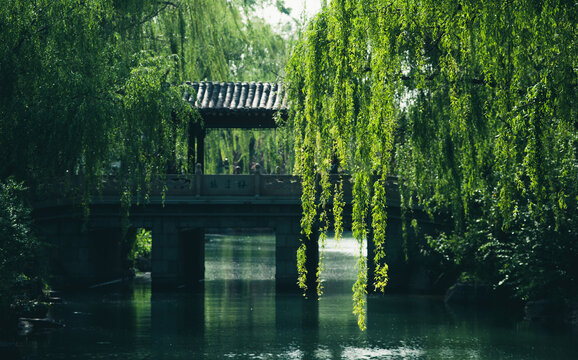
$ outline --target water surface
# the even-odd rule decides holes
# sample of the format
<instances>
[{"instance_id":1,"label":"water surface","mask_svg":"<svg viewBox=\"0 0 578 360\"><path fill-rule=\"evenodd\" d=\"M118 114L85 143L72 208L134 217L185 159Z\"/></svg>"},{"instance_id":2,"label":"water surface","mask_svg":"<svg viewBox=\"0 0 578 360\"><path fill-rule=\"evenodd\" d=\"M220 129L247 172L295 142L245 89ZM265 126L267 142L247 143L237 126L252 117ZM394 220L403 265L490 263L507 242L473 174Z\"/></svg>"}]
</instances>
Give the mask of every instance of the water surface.
<instances>
[{"instance_id":1,"label":"water surface","mask_svg":"<svg viewBox=\"0 0 578 360\"><path fill-rule=\"evenodd\" d=\"M321 300L307 299L298 294L276 293L274 279L274 236L219 235L206 237L206 279L203 293L151 293L150 284L145 281L130 286L64 295L65 302L53 306L50 316L66 324L65 328L42 334L32 334L19 341L25 359L578 359L577 335L567 330L545 329L520 320L517 314L511 314L506 311L475 311L470 308L447 308L439 298L422 296L369 296L368 301L368 330L360 331L352 314L351 286L355 275L353 255L358 249L352 239L346 239L339 245L331 243L326 254L325 294Z\"/></svg>"}]
</instances>

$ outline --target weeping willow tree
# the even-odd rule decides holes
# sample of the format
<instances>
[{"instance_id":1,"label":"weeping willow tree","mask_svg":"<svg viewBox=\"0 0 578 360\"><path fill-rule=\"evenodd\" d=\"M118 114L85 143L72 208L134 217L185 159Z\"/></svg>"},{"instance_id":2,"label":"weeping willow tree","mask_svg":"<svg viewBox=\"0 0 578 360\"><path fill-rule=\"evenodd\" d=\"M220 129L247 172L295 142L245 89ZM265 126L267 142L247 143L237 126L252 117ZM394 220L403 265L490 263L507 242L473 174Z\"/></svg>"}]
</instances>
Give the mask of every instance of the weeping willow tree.
<instances>
[{"instance_id":1,"label":"weeping willow tree","mask_svg":"<svg viewBox=\"0 0 578 360\"><path fill-rule=\"evenodd\" d=\"M75 191L84 202L89 199L103 176L110 174L112 162L119 164L118 175L124 204L130 204L131 196L138 192L145 193L156 174L163 173L168 163L175 163L186 169L186 134L192 110L182 99L178 69L173 57L163 54L156 54L140 47L137 40L151 15L164 10L157 1L139 1L141 7L131 13L118 6L123 4L107 0L74 1L64 0L40 0L36 1L5 1L0 3L0 200L3 211L0 215L0 266L2 274L0 292L0 322L5 325L20 301L23 308L31 308L42 296L43 284L48 277L42 265L47 250L41 238L36 239L29 206L31 196L46 194L46 184L57 185L58 191Z\"/></svg>"},{"instance_id":2,"label":"weeping willow tree","mask_svg":"<svg viewBox=\"0 0 578 360\"><path fill-rule=\"evenodd\" d=\"M361 244L371 231L376 250L373 259L366 259L360 251L358 280L354 286L354 310L362 329L365 325L364 301L367 261L376 263L375 288L383 290L388 278L384 250L387 219L385 182L388 175L398 175L404 207L420 206L430 213L447 213L454 225L453 230L430 240L432 246L470 274L497 287L505 287L521 299L553 298L577 299L578 269L574 260L578 254L578 161L577 74L578 70L577 13L574 1L476 1L381 0L370 1L334 0L310 23L286 70L291 100L297 171L303 178L303 241L299 252L301 284L305 285L304 253L314 225L326 228L327 211L331 208L329 199L340 196L340 185L330 186L328 171L334 156L354 180L353 235ZM342 201L334 201L333 211L340 214ZM320 176L320 195L316 191L316 176ZM341 220L334 223L339 236Z\"/></svg>"},{"instance_id":3,"label":"weeping willow tree","mask_svg":"<svg viewBox=\"0 0 578 360\"><path fill-rule=\"evenodd\" d=\"M249 27L242 18L245 6L254 6L261 1L191 0L158 1L154 0L48 0L27 1L0 1L0 191L7 216L0 219L7 231L0 236L0 266L7 271L1 275L6 281L0 288L3 299L8 299L6 292L14 292L13 284L31 264L32 250L38 248L26 210L30 194L46 192L45 184L61 184L66 191L81 178L81 199L87 201L106 175L117 172L125 205L136 194L146 195L155 179L165 174L168 166L177 166L183 173L191 170L187 155L188 125L198 119L188 103L182 100L184 80L214 79L225 80L233 77L233 63L237 73L254 73L260 62L243 61L245 51L250 48ZM282 43L272 34L272 29L261 23L252 27L263 45L252 48L255 53L270 51ZM267 58L273 65L276 53ZM268 39L273 46L265 49Z\"/></svg>"},{"instance_id":4,"label":"weeping willow tree","mask_svg":"<svg viewBox=\"0 0 578 360\"><path fill-rule=\"evenodd\" d=\"M42 182L58 181L71 175L82 174L88 183L94 185L96 178L109 172L111 161L120 160L122 179L148 177L172 159L182 159L183 141L191 114L190 108L181 101L182 89L171 85L178 83L178 73L172 58L139 50L132 38L141 33L141 22L146 20L148 9L143 9L136 22L135 15L127 16L110 1L70 1L6 2L0 5L0 17L2 45L0 51L2 94L0 102L0 150L3 161L0 167L0 177L5 178L11 176L33 187Z\"/></svg>"},{"instance_id":5,"label":"weeping willow tree","mask_svg":"<svg viewBox=\"0 0 578 360\"><path fill-rule=\"evenodd\" d=\"M175 164L183 171L191 170L186 158L188 128L191 118L196 121L191 109L181 98L185 91L180 85L186 80L246 80L250 77L263 75L265 80L274 78L272 71L283 56L286 46L281 36L262 21L246 22L252 8L259 5L262 1L203 1L181 0L164 2L135 0L127 1L93 0L89 1L11 1L0 4L1 45L0 50L0 134L0 178L14 177L30 186L82 174L86 182L85 189L91 189L99 177L110 172L111 161L120 164L121 179L126 179L127 194L134 191L144 191L154 174L163 174L168 164Z\"/></svg>"},{"instance_id":6,"label":"weeping willow tree","mask_svg":"<svg viewBox=\"0 0 578 360\"><path fill-rule=\"evenodd\" d=\"M139 47L151 50L158 54L175 55L174 60L182 81L259 81L274 82L278 80L289 56L289 50L294 38L291 28L274 30L265 20L256 16L255 11L261 6L272 3L268 0L202 1L183 0L177 3L165 3L165 8L155 16L154 21L148 21L136 40ZM212 130L205 142L208 157L203 159L206 171L217 173L225 158L238 160L242 157L246 158L241 164L245 173L249 171L250 162L260 161L271 158L272 152L271 147L279 143L281 139L275 132L255 132L237 129ZM247 144L256 141L261 143L260 155L252 159ZM136 2L131 6L124 5L124 13L134 13L134 6L142 6L141 2ZM276 1L280 11L286 11L282 1ZM155 14L158 9L151 9L147 12Z\"/></svg>"},{"instance_id":7,"label":"weeping willow tree","mask_svg":"<svg viewBox=\"0 0 578 360\"><path fill-rule=\"evenodd\" d=\"M144 24L142 33L138 33L138 47L152 50L159 54L174 54L178 60L179 73L183 79L194 81L204 80L215 81L275 81L288 56L288 41L283 37L289 35L276 32L265 20L254 15L256 8L268 1L242 1L182 0L177 2L166 2L161 12L155 13L154 21L149 21ZM142 6L139 1L133 6Z\"/></svg>"}]
</instances>

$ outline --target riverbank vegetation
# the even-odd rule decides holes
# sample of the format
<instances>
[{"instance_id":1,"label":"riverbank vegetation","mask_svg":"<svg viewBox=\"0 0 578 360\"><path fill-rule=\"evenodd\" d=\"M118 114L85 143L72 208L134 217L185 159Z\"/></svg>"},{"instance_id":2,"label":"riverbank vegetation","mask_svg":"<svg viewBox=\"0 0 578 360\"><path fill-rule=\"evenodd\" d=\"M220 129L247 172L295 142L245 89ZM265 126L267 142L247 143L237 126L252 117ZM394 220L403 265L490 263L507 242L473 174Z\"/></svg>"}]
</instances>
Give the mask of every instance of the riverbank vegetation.
<instances>
[{"instance_id":1,"label":"riverbank vegetation","mask_svg":"<svg viewBox=\"0 0 578 360\"><path fill-rule=\"evenodd\" d=\"M187 159L188 126L199 120L190 105L182 101L185 80L251 81L275 79L287 56L289 43L285 36L276 32L264 20L254 16L254 10L268 1L183 0L167 1L144 0L124 1L101 0L79 1L59 0L17 1L0 2L0 182L2 186L2 230L1 235L2 291L11 291L13 283L27 273L20 267L31 266L29 252L38 250L42 239L34 237L26 204L37 195L47 191L46 184L62 184L67 188L77 177L82 179L81 192L85 201L96 191L102 177L114 172L120 181L125 202L134 194L146 194L153 180L164 175L169 164L182 173L192 172L194 167ZM2 302L10 302L11 296L2 296ZM281 10L286 11L282 2L277 2Z\"/></svg>"},{"instance_id":2,"label":"riverbank vegetation","mask_svg":"<svg viewBox=\"0 0 578 360\"><path fill-rule=\"evenodd\" d=\"M221 81L274 80L287 51L287 40L261 19L251 17L251 9L262 2L193 1L185 0L172 2L91 0L87 1L12 1L0 5L0 19L4 29L0 35L1 83L0 114L2 118L2 137L0 141L0 178L15 177L35 189L36 184L65 179L71 175L82 174L88 183L94 184L97 177L109 172L111 162L115 162L122 179L132 179L124 184L127 188L140 186L154 174L164 173L168 163L174 163L180 171L191 171L193 166L186 161L187 133L191 118L196 119L190 106L181 100L185 80L217 80Z\"/></svg>"},{"instance_id":3,"label":"riverbank vegetation","mask_svg":"<svg viewBox=\"0 0 578 360\"><path fill-rule=\"evenodd\" d=\"M339 195L340 189L329 187L328 174L333 158L355 178L353 223L354 235L360 242L371 232L376 249L375 258L366 260L360 253L359 277L354 296L360 326L364 326L365 269L369 260L376 263L375 289L383 290L388 278L384 247L387 222L385 185L388 175L398 176L406 209L418 206L431 214L447 214L453 223L452 230L432 236L429 242L438 253L473 278L504 289L520 299L555 299L562 302L576 301L578 293L578 210L578 122L576 105L578 82L577 6L571 1L429 1L369 1L335 0L311 21L302 41L295 48L287 72L291 103L297 171L303 178L303 249L315 223L326 219L326 198ZM315 174L321 174L321 194L315 192Z\"/></svg>"},{"instance_id":4,"label":"riverbank vegetation","mask_svg":"<svg viewBox=\"0 0 578 360\"><path fill-rule=\"evenodd\" d=\"M0 324L12 324L16 322L14 316L15 312L33 314L43 305L36 301L43 298L46 287L45 279L46 273L46 264L41 255L43 251L42 244L36 237L33 231L33 224L29 208L26 204L25 189L21 183L9 179L4 182L0 182Z\"/></svg>"}]
</instances>

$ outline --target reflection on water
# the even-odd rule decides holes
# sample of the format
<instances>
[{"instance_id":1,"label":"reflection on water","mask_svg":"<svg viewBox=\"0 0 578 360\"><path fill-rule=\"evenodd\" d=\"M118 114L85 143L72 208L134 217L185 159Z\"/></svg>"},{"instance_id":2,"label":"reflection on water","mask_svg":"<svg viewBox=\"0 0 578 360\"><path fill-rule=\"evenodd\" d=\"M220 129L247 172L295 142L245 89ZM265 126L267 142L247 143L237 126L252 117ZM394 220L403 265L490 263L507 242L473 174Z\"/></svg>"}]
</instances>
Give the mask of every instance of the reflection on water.
<instances>
[{"instance_id":1,"label":"reflection on water","mask_svg":"<svg viewBox=\"0 0 578 360\"><path fill-rule=\"evenodd\" d=\"M244 235L232 235L206 234L205 257L205 281L220 280L275 280L275 234Z\"/></svg>"},{"instance_id":2,"label":"reflection on water","mask_svg":"<svg viewBox=\"0 0 578 360\"><path fill-rule=\"evenodd\" d=\"M411 296L369 296L368 301L368 328L366 332L359 331L352 313L351 287L355 274L353 253L357 252L357 245L350 239L344 239L340 247L331 246L326 255L328 271L325 276L326 292L320 301L306 299L298 294L276 293L274 279L274 237L261 236L209 236L206 246L206 279L203 293L151 293L149 283L138 283L129 288L65 295L65 302L54 306L51 311L54 318L65 323L66 327L45 335L34 335L21 339L21 348L24 358L35 359L443 359L578 359L578 349L574 341L575 335L562 331L556 333L548 332L499 313L473 311L469 309L448 309L438 298Z\"/></svg>"}]
</instances>

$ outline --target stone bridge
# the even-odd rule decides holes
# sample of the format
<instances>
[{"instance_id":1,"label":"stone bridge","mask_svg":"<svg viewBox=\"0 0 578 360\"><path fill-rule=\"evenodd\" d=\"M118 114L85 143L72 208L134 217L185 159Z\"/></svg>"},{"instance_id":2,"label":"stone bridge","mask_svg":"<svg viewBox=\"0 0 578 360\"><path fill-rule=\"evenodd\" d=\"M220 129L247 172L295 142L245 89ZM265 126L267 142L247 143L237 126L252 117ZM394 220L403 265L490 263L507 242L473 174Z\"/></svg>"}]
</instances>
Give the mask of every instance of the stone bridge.
<instances>
[{"instance_id":1,"label":"stone bridge","mask_svg":"<svg viewBox=\"0 0 578 360\"><path fill-rule=\"evenodd\" d=\"M196 175L188 176L167 175L164 191L153 189L147 201L133 202L127 215L121 204L118 186L114 181L107 181L99 195L93 197L88 207L90 213L87 217L82 214L82 207L68 197L51 197L36 201L33 213L39 232L51 245L51 268L62 286L84 287L126 276L130 238L135 236L137 227L152 230L152 278L153 288L195 287L204 277L204 235L207 230L235 228L250 229L267 229L274 232L276 240L275 276L278 289L296 289L297 270L296 255L300 237L301 199L301 184L298 177L287 175L263 175L258 172L253 175L202 175L199 170ZM399 200L396 181L392 178L389 185L388 225L387 263L402 262L403 257ZM345 213L344 219L350 218L351 187L350 178L334 175L331 180L335 182L341 178L344 182ZM308 245L309 275L313 274L319 256L315 235ZM367 249L371 257L372 245Z\"/></svg>"}]
</instances>

